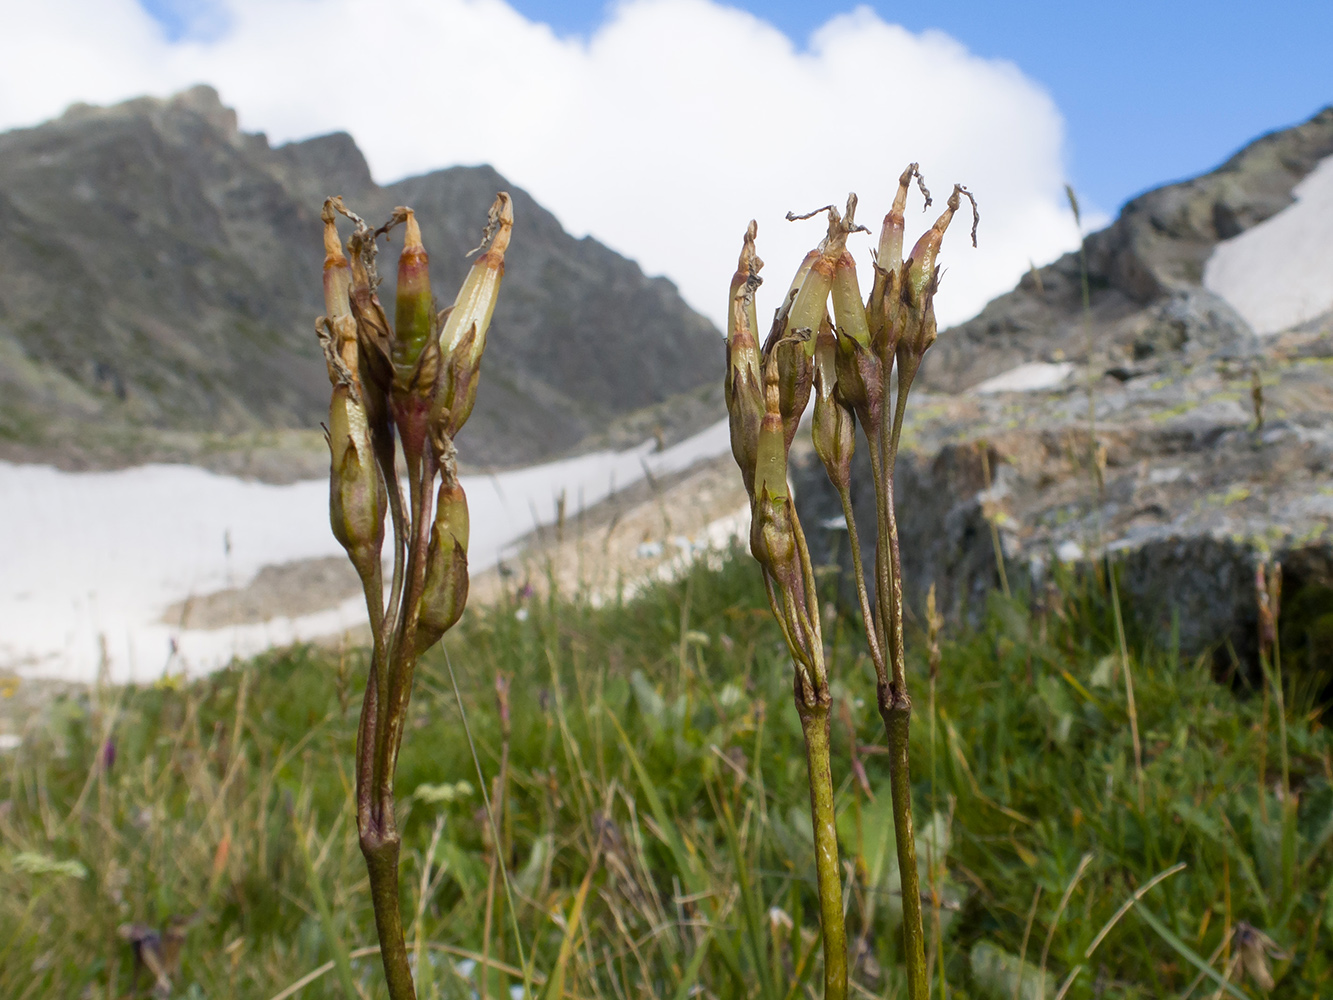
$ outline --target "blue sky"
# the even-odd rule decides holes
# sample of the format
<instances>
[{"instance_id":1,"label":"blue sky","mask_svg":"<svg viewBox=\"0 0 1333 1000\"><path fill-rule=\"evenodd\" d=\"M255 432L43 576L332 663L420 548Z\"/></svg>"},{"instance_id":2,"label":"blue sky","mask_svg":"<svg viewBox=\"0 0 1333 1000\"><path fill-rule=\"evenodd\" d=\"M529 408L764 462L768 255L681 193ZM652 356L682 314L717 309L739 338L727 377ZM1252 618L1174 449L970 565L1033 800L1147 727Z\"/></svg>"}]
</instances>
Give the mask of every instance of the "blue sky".
<instances>
[{"instance_id":1,"label":"blue sky","mask_svg":"<svg viewBox=\"0 0 1333 1000\"><path fill-rule=\"evenodd\" d=\"M1333 101L1333 1L1251 3L1123 0L1097 3L1077 0L951 0L945 3L898 3L881 1L869 4L883 18L913 30L942 29L980 56L1007 59L1049 90L1067 122L1067 172L1085 199L1112 213L1128 198L1153 186L1209 170L1256 135L1304 120ZM853 9L855 3L739 1L733 4L769 20L800 46L833 14ZM607 5L600 0L509 0L524 15L549 24L562 34L588 34L603 18Z\"/></svg>"},{"instance_id":2,"label":"blue sky","mask_svg":"<svg viewBox=\"0 0 1333 1000\"><path fill-rule=\"evenodd\" d=\"M758 219L762 254L779 271L808 251L815 230L782 222L786 213L859 194L867 219L884 208L903 164L918 160L934 187L965 181L983 205L981 246L949 249L950 295L938 303L942 324L964 320L1029 269L1075 247L1079 236L1064 195L1067 179L1079 190L1087 224L1102 225L1125 200L1144 189L1209 170L1252 137L1308 118L1333 98L1333 0L1243 8L1236 2L1003 3L957 0L950 4L759 3L755 0L564 0L299 0L0 0L9 10L7 59L0 67L0 128L35 124L79 101L106 104L145 94L165 97L200 82L214 84L243 127L280 143L343 129L353 135L381 183L455 164L488 163L532 195L576 235L589 234L675 282L689 303L721 324L726 316L716 277L735 268L736 241L750 218ZM329 87L328 72L367 55L396 87Z\"/></svg>"}]
</instances>

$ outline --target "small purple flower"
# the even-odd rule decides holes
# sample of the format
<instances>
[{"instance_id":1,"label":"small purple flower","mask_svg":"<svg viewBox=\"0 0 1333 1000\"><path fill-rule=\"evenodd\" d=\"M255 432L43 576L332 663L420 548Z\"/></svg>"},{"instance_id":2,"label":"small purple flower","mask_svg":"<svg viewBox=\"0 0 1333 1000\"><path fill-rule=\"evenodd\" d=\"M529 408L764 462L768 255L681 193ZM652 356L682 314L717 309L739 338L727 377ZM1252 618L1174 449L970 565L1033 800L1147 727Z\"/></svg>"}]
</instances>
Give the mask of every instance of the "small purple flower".
<instances>
[{"instance_id":1,"label":"small purple flower","mask_svg":"<svg viewBox=\"0 0 1333 1000\"><path fill-rule=\"evenodd\" d=\"M109 772L114 765L117 751L115 742L109 737L105 742L101 750L101 762L104 772Z\"/></svg>"}]
</instances>

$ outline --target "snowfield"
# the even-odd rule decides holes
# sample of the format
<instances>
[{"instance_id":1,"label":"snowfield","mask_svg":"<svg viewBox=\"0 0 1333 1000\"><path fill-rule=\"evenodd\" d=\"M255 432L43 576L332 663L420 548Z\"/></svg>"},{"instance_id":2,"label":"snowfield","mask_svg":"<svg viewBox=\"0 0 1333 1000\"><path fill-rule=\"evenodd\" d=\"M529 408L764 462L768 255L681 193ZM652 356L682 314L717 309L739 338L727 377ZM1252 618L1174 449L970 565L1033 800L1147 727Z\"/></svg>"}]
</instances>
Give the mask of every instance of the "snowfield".
<instances>
[{"instance_id":1,"label":"snowfield","mask_svg":"<svg viewBox=\"0 0 1333 1000\"><path fill-rule=\"evenodd\" d=\"M113 681L156 679L166 670L202 672L280 644L330 635L364 622L364 604L359 598L314 614L212 630L179 629L160 622L164 609L185 599L248 584L263 566L342 554L327 523L328 485L325 479L278 486L239 480L188 466L152 465L112 472L66 473L44 466L0 463L0 517L9 535L0 562L0 671L77 680L94 680L104 657ZM602 452L495 475L463 476L471 518L470 563L477 572L492 567L506 548L537 525L553 522L562 492L570 514L645 476L670 474L729 449L728 425L724 421L673 447L654 454L649 444L628 452Z\"/></svg>"}]
</instances>

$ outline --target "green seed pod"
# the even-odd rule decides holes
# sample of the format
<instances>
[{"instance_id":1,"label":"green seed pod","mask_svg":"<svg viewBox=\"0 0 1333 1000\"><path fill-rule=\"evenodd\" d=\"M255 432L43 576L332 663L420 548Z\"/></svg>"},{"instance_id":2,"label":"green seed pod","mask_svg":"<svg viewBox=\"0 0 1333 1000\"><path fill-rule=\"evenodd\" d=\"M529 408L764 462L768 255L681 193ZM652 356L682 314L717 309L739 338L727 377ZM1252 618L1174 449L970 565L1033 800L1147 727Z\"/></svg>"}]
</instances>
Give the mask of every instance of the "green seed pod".
<instances>
[{"instance_id":1,"label":"green seed pod","mask_svg":"<svg viewBox=\"0 0 1333 1000\"><path fill-rule=\"evenodd\" d=\"M778 411L779 397L775 363L770 361L766 368L765 398L766 410L760 429L751 508L751 551L755 558L781 586L791 584L797 557L790 493L787 480L787 448L781 415Z\"/></svg>"},{"instance_id":2,"label":"green seed pod","mask_svg":"<svg viewBox=\"0 0 1333 1000\"><path fill-rule=\"evenodd\" d=\"M836 380L834 396L838 402L855 413L862 425L872 435L878 431L879 408L883 390L883 364L877 354L850 338L838 338L835 362Z\"/></svg>"},{"instance_id":3,"label":"green seed pod","mask_svg":"<svg viewBox=\"0 0 1333 1000\"><path fill-rule=\"evenodd\" d=\"M775 313L774 320L762 349L763 356L767 357L776 345L787 333L792 306L809 272L820 256L820 251L816 249L809 252L799 266L780 307Z\"/></svg>"},{"instance_id":4,"label":"green seed pod","mask_svg":"<svg viewBox=\"0 0 1333 1000\"><path fill-rule=\"evenodd\" d=\"M772 359L775 363L780 395L779 412L782 419L786 448L790 447L808 403L812 388L814 371L813 352L807 353L805 342L788 338L778 343L773 350ZM813 344L815 337L811 335L808 342Z\"/></svg>"},{"instance_id":5,"label":"green seed pod","mask_svg":"<svg viewBox=\"0 0 1333 1000\"><path fill-rule=\"evenodd\" d=\"M330 408L328 438L331 455L330 488L330 520L333 533L346 550L354 566L364 581L377 579L383 538L387 495L374 459L365 408L360 401L354 385L342 382L334 386Z\"/></svg>"},{"instance_id":6,"label":"green seed pod","mask_svg":"<svg viewBox=\"0 0 1333 1000\"><path fill-rule=\"evenodd\" d=\"M870 347L870 331L865 306L860 293L855 261L850 252L844 251L836 263L832 287L832 299L838 336L852 339L866 349Z\"/></svg>"},{"instance_id":7,"label":"green seed pod","mask_svg":"<svg viewBox=\"0 0 1333 1000\"><path fill-rule=\"evenodd\" d=\"M469 584L467 557L469 518L465 494L455 477L446 474L438 492L436 512L428 549L425 584L421 600L416 640L416 651L418 656L439 640L460 618L466 603Z\"/></svg>"},{"instance_id":8,"label":"green seed pod","mask_svg":"<svg viewBox=\"0 0 1333 1000\"><path fill-rule=\"evenodd\" d=\"M878 250L878 265L886 272L891 272L897 269L902 261L902 253L905 225L905 206L911 182L914 176L920 177L917 163L911 163L900 175L897 191L889 212L883 221ZM927 192L925 206L929 207L931 200Z\"/></svg>"},{"instance_id":9,"label":"green seed pod","mask_svg":"<svg viewBox=\"0 0 1333 1000\"><path fill-rule=\"evenodd\" d=\"M827 325L820 331L816 345L814 382L815 394L812 433L814 448L825 467L830 480L837 489L842 490L850 485L851 465L855 444L855 418L851 410L836 399L838 342L831 329Z\"/></svg>"},{"instance_id":10,"label":"green seed pod","mask_svg":"<svg viewBox=\"0 0 1333 1000\"><path fill-rule=\"evenodd\" d=\"M765 494L752 504L752 517L750 541L752 555L777 583L779 587L791 587L800 576L796 568L797 554L791 501L789 496L775 497Z\"/></svg>"},{"instance_id":11,"label":"green seed pod","mask_svg":"<svg viewBox=\"0 0 1333 1000\"><path fill-rule=\"evenodd\" d=\"M829 296L832 290L836 259L830 259L827 253L821 252L809 269L791 306L787 327L789 334L803 337L805 353L813 357L817 330L827 310Z\"/></svg>"},{"instance_id":12,"label":"green seed pod","mask_svg":"<svg viewBox=\"0 0 1333 1000\"><path fill-rule=\"evenodd\" d=\"M434 330L435 316L428 269L428 256L422 243L420 230L411 208L397 208L394 217L403 217L405 224L403 248L399 259L394 330L391 350L397 388L404 388L413 382L422 352ZM430 386L423 386L422 391L429 391Z\"/></svg>"}]
</instances>

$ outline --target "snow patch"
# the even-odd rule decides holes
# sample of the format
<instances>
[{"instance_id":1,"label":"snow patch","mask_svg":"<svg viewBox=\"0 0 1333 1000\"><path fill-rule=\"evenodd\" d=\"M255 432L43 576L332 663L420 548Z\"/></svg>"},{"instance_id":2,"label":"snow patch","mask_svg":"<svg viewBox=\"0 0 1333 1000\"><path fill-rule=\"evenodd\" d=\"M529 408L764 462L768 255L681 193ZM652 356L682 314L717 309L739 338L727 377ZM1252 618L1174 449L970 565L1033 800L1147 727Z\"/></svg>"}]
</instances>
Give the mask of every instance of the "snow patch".
<instances>
[{"instance_id":1,"label":"snow patch","mask_svg":"<svg viewBox=\"0 0 1333 1000\"><path fill-rule=\"evenodd\" d=\"M974 394L988 394L1045 390L1060 385L1073 370L1074 366L1072 362L1029 362L1016 367L982 382L969 391Z\"/></svg>"},{"instance_id":2,"label":"snow patch","mask_svg":"<svg viewBox=\"0 0 1333 1000\"><path fill-rule=\"evenodd\" d=\"M1297 200L1279 213L1235 237L1217 244L1204 269L1204 286L1230 303L1260 336L1281 332L1333 309L1333 157L1327 157L1292 190Z\"/></svg>"}]
</instances>

